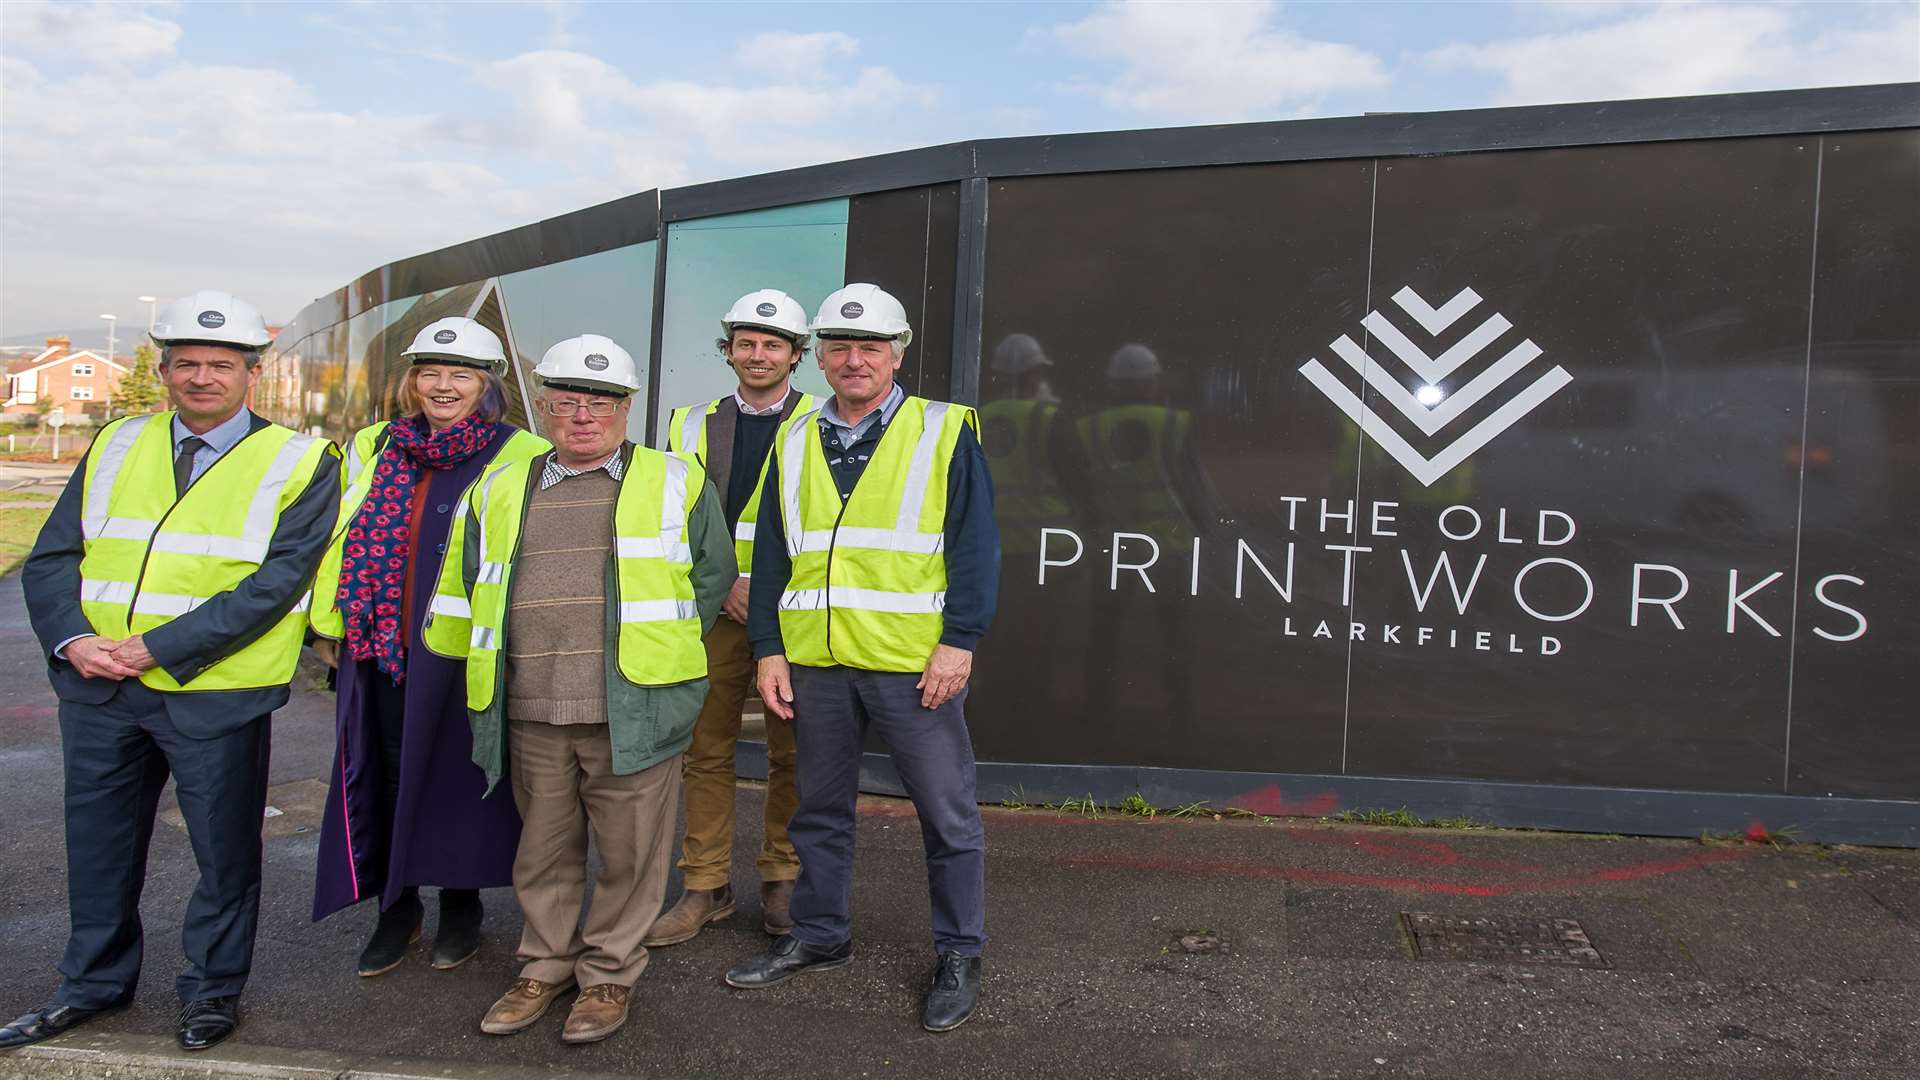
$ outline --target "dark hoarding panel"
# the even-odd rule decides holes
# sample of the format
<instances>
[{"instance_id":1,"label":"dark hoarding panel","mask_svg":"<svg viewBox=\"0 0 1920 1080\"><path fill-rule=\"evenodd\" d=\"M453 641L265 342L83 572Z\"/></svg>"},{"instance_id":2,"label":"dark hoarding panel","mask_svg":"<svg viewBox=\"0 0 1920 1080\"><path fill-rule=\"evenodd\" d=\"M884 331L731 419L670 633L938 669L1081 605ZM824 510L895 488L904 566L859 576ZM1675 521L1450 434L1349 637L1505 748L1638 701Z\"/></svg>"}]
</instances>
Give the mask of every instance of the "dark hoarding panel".
<instances>
[{"instance_id":1,"label":"dark hoarding panel","mask_svg":"<svg viewBox=\"0 0 1920 1080\"><path fill-rule=\"evenodd\" d=\"M1789 792L1920 799L1920 519L1920 131L1826 136L1822 143L1817 257L1810 336L1811 376L1805 441L1789 447L1785 464L1798 469L1804 489L1790 743Z\"/></svg>"},{"instance_id":2,"label":"dark hoarding panel","mask_svg":"<svg viewBox=\"0 0 1920 1080\"><path fill-rule=\"evenodd\" d=\"M983 442L993 466L1005 557L999 619L985 642L970 719L983 759L1309 772L1339 771L1346 686L1345 650L1322 647L1307 636L1319 620L1343 621L1339 561L1288 550L1289 528L1312 528L1324 503L1351 499L1354 479L1338 465L1344 420L1295 386L1303 328L1357 317L1365 303L1373 165L1364 161L1037 178L991 184L980 389Z\"/></svg>"},{"instance_id":3,"label":"dark hoarding panel","mask_svg":"<svg viewBox=\"0 0 1920 1080\"><path fill-rule=\"evenodd\" d=\"M915 335L904 358L897 378L910 392L942 400L948 397L952 342L957 184L858 195L849 201L845 281L877 284L901 300Z\"/></svg>"},{"instance_id":4,"label":"dark hoarding panel","mask_svg":"<svg viewBox=\"0 0 1920 1080\"><path fill-rule=\"evenodd\" d=\"M1798 496L1797 473L1783 459L1800 435L1817 149L1812 139L1648 144L1381 162L1367 317L1319 320L1309 341L1319 367L1304 365L1295 392L1350 411L1357 392L1368 428L1358 482L1356 604L1345 638L1353 659L1347 772L1726 791L1781 791ZM1384 505L1394 520L1388 531L1368 527Z\"/></svg>"}]
</instances>

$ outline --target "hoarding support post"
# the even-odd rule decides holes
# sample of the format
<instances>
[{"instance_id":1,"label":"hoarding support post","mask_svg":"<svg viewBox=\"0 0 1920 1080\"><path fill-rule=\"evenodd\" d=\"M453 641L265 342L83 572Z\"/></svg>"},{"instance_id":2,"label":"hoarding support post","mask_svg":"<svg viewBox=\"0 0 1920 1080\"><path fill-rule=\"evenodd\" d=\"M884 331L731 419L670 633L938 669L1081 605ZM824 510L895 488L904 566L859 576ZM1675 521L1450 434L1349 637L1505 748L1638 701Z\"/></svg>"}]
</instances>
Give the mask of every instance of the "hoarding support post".
<instances>
[{"instance_id":1,"label":"hoarding support post","mask_svg":"<svg viewBox=\"0 0 1920 1080\"><path fill-rule=\"evenodd\" d=\"M988 180L977 177L960 182L953 340L949 396L953 402L970 405L978 404L982 349L981 340L984 292L984 266L988 219Z\"/></svg>"}]
</instances>

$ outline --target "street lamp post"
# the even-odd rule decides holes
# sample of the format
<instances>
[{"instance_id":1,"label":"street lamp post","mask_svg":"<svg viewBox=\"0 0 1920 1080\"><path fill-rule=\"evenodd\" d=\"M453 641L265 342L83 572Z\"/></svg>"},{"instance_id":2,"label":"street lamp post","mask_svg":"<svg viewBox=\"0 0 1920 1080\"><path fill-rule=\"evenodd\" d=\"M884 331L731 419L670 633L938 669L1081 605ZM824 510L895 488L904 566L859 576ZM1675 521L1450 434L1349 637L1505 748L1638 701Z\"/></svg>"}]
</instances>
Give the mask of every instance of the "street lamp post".
<instances>
[{"instance_id":1,"label":"street lamp post","mask_svg":"<svg viewBox=\"0 0 1920 1080\"><path fill-rule=\"evenodd\" d=\"M99 317L107 321L108 333L106 364L109 368L113 363L113 357L115 349L115 332L117 324L117 316L110 314L103 314ZM100 375L105 376L105 371L101 371Z\"/></svg>"},{"instance_id":2,"label":"street lamp post","mask_svg":"<svg viewBox=\"0 0 1920 1080\"><path fill-rule=\"evenodd\" d=\"M157 297L149 295L145 295L137 297L138 302L147 303L149 306L149 319L148 330L150 336L156 319Z\"/></svg>"}]
</instances>

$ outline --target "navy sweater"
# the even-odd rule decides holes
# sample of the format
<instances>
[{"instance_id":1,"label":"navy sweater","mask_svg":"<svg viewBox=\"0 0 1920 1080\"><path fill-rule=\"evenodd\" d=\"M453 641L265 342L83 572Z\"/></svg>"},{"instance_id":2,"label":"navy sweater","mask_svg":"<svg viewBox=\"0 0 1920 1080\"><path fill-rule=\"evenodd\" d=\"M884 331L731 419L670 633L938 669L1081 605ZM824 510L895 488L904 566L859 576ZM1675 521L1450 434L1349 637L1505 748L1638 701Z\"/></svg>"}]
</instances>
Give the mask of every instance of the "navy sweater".
<instances>
[{"instance_id":1,"label":"navy sweater","mask_svg":"<svg viewBox=\"0 0 1920 1080\"><path fill-rule=\"evenodd\" d=\"M949 470L944 552L948 579L941 643L973 651L995 615L1000 565L1000 548L990 473L984 453L970 425L962 429ZM792 576L780 496L777 453L769 463L756 526L749 605L748 630L756 658L785 653L778 617L779 600ZM885 431L890 418L873 425L853 446L844 451L826 441L825 421L816 419L834 478L843 498L849 497Z\"/></svg>"}]
</instances>

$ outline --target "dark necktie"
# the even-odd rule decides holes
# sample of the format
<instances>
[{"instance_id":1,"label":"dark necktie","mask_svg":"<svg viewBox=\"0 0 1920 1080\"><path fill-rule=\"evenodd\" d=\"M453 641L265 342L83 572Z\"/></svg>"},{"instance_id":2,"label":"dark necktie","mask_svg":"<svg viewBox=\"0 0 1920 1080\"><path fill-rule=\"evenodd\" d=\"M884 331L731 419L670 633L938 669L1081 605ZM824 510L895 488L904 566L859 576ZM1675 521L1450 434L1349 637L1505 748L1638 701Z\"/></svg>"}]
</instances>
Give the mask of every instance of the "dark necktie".
<instances>
[{"instance_id":1,"label":"dark necktie","mask_svg":"<svg viewBox=\"0 0 1920 1080\"><path fill-rule=\"evenodd\" d=\"M180 441L174 466L174 477L177 497L182 496L191 482L193 471L194 458L199 450L207 446L206 442L199 437L191 435Z\"/></svg>"}]
</instances>

